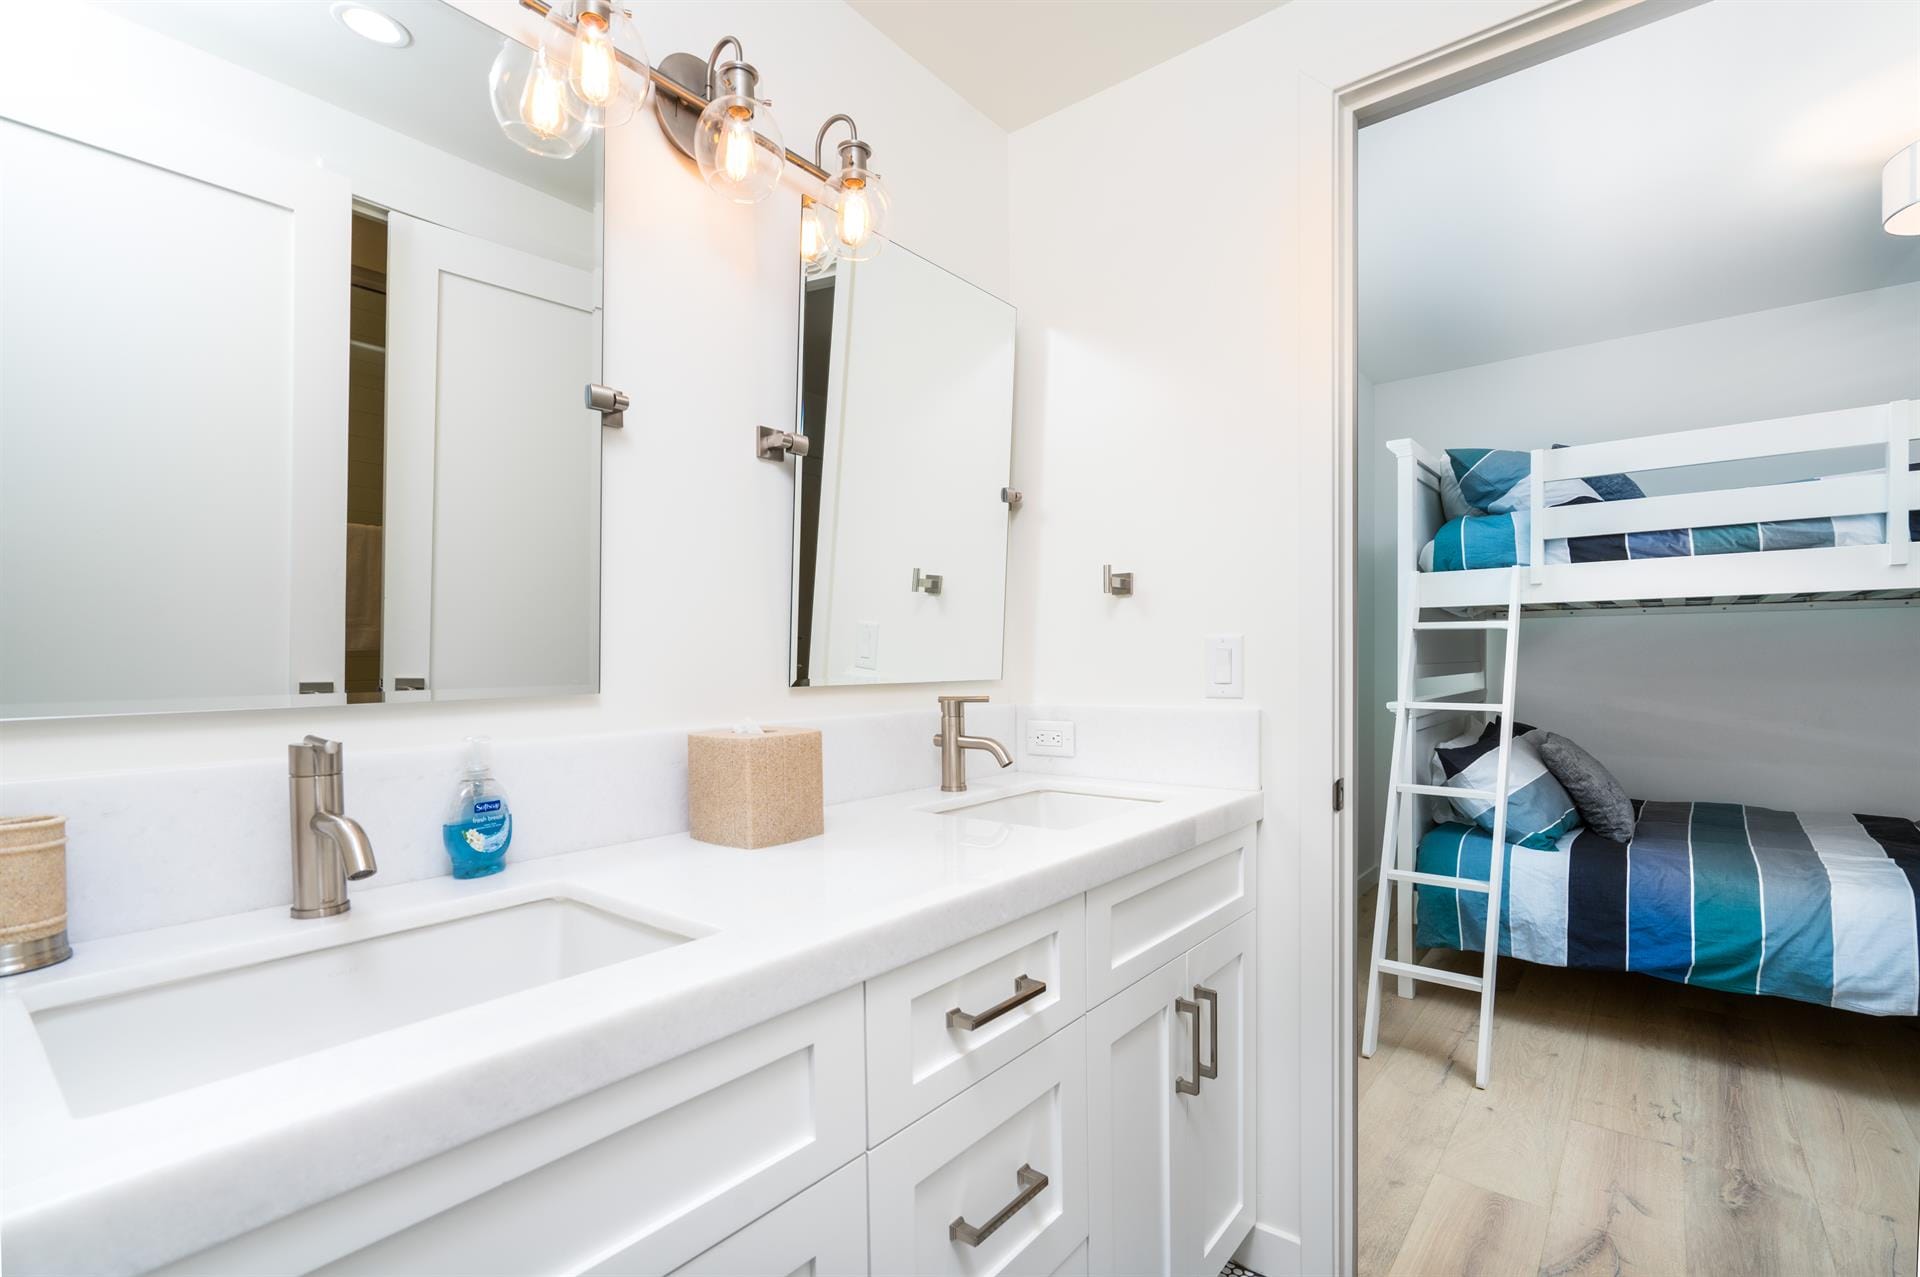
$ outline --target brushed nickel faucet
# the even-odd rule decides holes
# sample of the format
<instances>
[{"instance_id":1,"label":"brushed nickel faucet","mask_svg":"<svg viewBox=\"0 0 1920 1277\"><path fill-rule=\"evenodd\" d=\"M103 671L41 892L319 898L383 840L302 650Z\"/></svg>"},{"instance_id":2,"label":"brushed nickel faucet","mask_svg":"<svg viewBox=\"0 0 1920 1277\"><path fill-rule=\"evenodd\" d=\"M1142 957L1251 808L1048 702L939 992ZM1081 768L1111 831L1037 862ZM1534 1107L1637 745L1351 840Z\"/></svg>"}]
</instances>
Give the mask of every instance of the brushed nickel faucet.
<instances>
[{"instance_id":1,"label":"brushed nickel faucet","mask_svg":"<svg viewBox=\"0 0 1920 1277\"><path fill-rule=\"evenodd\" d=\"M965 735L964 706L968 703L984 703L990 699L986 695L938 696L941 715L941 730L934 738L934 743L941 751L942 792L966 792L965 751L971 748L990 753L1002 768L1011 766L1013 761L1004 746L991 737Z\"/></svg>"},{"instance_id":2,"label":"brushed nickel faucet","mask_svg":"<svg viewBox=\"0 0 1920 1277\"><path fill-rule=\"evenodd\" d=\"M343 913L350 908L346 882L371 877L377 868L369 838L361 826L343 813L342 745L310 734L300 743L289 745L289 803L293 885L292 916L303 920Z\"/></svg>"}]
</instances>

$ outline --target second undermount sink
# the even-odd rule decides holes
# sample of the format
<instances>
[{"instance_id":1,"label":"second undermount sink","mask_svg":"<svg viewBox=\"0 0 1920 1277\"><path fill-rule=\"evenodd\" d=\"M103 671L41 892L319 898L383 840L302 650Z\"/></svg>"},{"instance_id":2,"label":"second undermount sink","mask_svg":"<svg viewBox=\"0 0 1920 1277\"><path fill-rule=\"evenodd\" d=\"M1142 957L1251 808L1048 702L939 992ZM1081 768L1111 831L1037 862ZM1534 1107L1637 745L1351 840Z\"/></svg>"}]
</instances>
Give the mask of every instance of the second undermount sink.
<instances>
[{"instance_id":1,"label":"second undermount sink","mask_svg":"<svg viewBox=\"0 0 1920 1277\"><path fill-rule=\"evenodd\" d=\"M1036 789L1007 796L945 806L939 809L943 814L1053 830L1071 829L1110 817L1139 811L1158 803L1158 799L1101 794L1062 789Z\"/></svg>"},{"instance_id":2,"label":"second undermount sink","mask_svg":"<svg viewBox=\"0 0 1920 1277\"><path fill-rule=\"evenodd\" d=\"M556 895L156 984L118 994L41 1007L31 1018L73 1117L84 1117L151 1100L679 945L693 938Z\"/></svg>"}]
</instances>

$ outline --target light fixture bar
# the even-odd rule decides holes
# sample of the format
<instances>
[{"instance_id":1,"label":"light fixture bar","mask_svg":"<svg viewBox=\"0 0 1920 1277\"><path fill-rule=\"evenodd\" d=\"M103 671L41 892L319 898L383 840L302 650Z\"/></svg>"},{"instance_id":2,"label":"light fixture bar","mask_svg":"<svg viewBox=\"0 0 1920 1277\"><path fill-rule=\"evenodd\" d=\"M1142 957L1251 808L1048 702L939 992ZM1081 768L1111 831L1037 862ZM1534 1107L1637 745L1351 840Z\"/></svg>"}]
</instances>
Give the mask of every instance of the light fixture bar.
<instances>
[{"instance_id":1,"label":"light fixture bar","mask_svg":"<svg viewBox=\"0 0 1920 1277\"><path fill-rule=\"evenodd\" d=\"M697 114L709 106L709 99L655 68L648 67L615 48L614 56L630 70L646 73L657 89ZM576 22L554 11L554 5L547 0L518 0L520 6L554 23L571 35L577 31ZM787 162L824 183L831 176L827 171L789 149L782 148Z\"/></svg>"}]
</instances>

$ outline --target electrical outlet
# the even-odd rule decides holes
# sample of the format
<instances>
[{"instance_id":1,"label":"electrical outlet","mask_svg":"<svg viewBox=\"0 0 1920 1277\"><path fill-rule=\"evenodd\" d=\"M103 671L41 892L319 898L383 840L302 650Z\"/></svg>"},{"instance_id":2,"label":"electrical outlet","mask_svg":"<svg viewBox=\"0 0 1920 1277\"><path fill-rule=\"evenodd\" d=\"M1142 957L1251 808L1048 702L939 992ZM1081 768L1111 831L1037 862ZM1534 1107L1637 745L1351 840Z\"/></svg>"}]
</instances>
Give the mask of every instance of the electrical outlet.
<instances>
[{"instance_id":1,"label":"electrical outlet","mask_svg":"<svg viewBox=\"0 0 1920 1277\"><path fill-rule=\"evenodd\" d=\"M1026 752L1031 756L1072 757L1075 753L1075 727L1072 721L1043 721L1037 720L1028 722L1027 731Z\"/></svg>"}]
</instances>

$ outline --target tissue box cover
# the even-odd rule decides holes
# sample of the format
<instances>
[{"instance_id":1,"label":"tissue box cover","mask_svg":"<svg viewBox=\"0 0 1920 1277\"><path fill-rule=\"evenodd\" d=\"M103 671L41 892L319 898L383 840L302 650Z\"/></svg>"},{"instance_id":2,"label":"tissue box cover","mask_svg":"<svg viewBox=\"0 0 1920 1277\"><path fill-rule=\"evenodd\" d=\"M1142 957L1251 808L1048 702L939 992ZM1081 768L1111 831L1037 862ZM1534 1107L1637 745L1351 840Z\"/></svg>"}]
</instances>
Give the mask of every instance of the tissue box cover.
<instances>
[{"instance_id":1,"label":"tissue box cover","mask_svg":"<svg viewBox=\"0 0 1920 1277\"><path fill-rule=\"evenodd\" d=\"M727 728L688 734L689 831L695 840L740 848L762 848L819 835L824 830L821 733L815 729L774 727L757 734L739 734Z\"/></svg>"}]
</instances>

